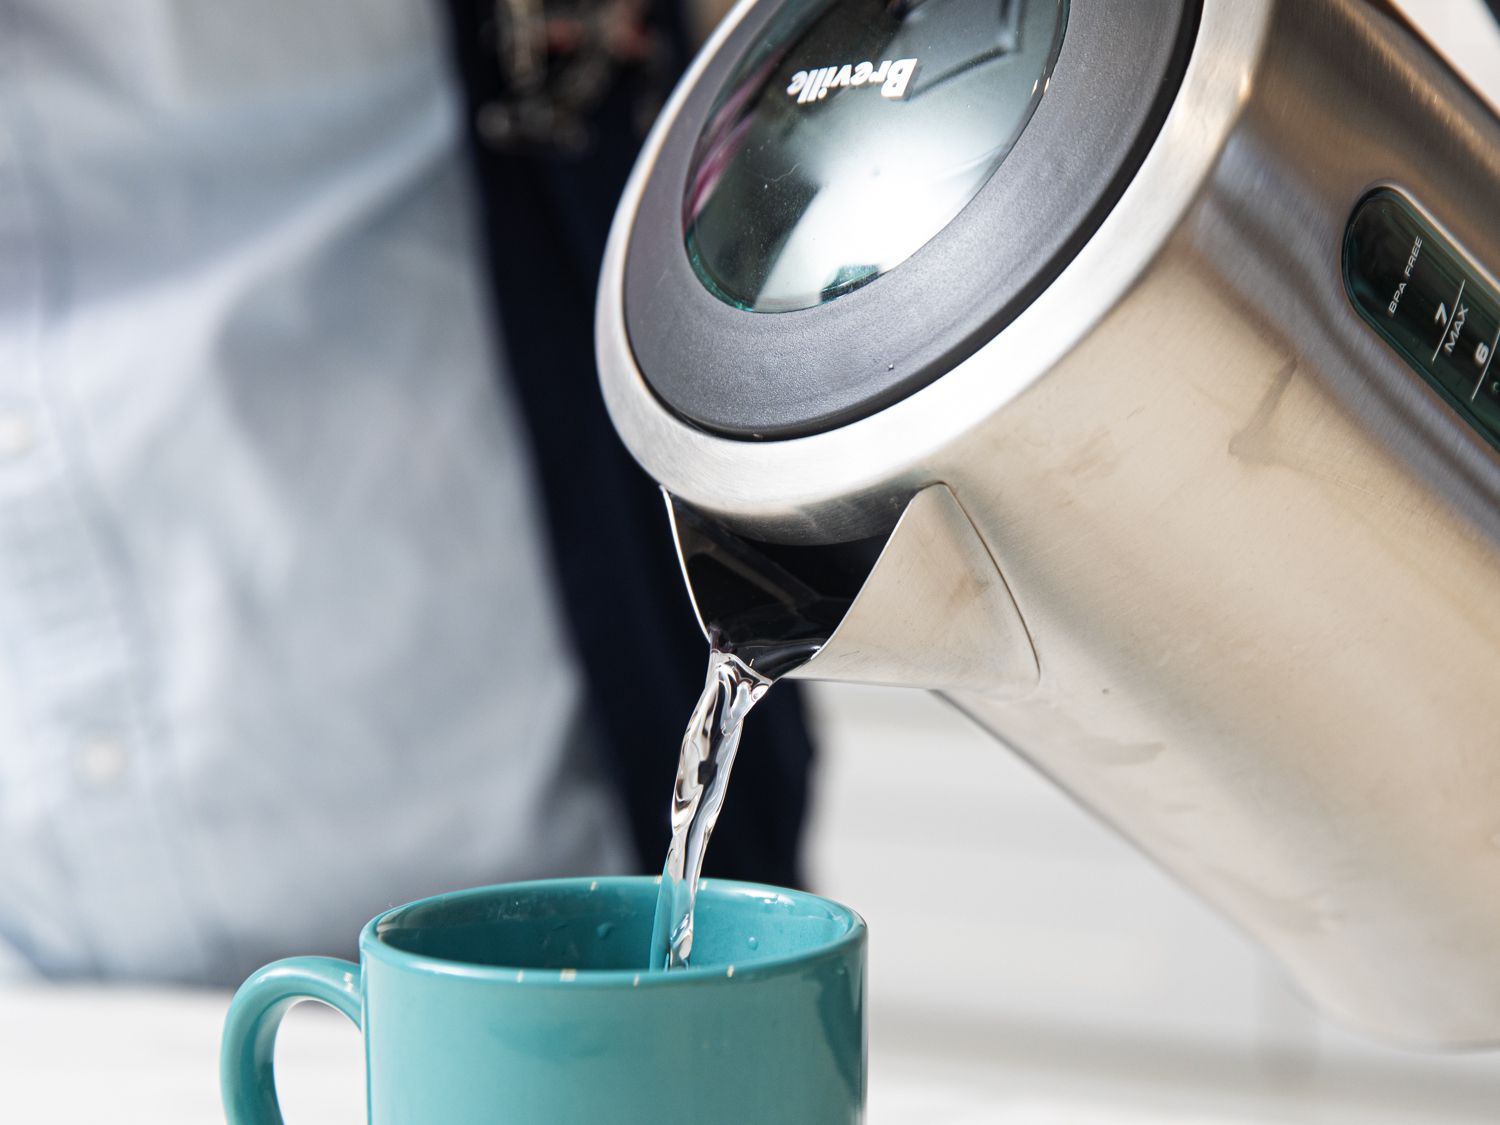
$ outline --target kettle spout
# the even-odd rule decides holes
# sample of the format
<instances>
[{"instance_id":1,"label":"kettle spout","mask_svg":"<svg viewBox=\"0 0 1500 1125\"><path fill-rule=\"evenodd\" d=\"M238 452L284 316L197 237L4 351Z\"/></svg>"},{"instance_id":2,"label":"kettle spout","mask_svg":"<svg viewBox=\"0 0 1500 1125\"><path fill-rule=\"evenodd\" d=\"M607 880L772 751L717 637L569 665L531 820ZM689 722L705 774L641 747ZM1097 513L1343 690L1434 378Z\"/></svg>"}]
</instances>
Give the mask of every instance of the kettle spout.
<instances>
[{"instance_id":1,"label":"kettle spout","mask_svg":"<svg viewBox=\"0 0 1500 1125\"><path fill-rule=\"evenodd\" d=\"M832 545L787 546L746 539L667 494L667 502L682 569L699 622L710 644L739 656L763 675L982 693L992 697L1017 698L1036 688L1040 674L1033 646L1012 596L989 551L948 487L933 484L914 495L888 536Z\"/></svg>"}]
</instances>

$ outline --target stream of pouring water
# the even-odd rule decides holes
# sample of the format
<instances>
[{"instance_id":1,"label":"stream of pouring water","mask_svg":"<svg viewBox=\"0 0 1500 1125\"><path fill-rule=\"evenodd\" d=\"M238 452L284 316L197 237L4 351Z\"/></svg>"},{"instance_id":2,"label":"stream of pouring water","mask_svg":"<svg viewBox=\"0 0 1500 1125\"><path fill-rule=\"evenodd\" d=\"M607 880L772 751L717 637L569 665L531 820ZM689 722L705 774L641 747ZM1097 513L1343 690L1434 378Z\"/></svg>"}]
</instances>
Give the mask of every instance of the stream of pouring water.
<instances>
[{"instance_id":1,"label":"stream of pouring water","mask_svg":"<svg viewBox=\"0 0 1500 1125\"><path fill-rule=\"evenodd\" d=\"M721 809L746 715L771 687L773 680L759 674L735 655L711 648L706 682L683 737L672 805L672 838L662 876L653 929L649 964L652 969L684 968L692 952L694 900L706 848Z\"/></svg>"}]
</instances>

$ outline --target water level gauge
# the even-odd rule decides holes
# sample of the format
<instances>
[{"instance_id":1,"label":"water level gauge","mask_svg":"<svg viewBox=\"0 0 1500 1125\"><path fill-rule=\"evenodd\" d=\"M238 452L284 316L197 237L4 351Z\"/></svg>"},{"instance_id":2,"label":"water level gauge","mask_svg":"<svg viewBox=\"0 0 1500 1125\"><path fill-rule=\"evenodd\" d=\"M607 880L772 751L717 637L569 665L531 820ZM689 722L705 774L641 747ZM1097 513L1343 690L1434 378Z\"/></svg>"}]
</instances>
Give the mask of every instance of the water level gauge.
<instances>
[{"instance_id":1,"label":"water level gauge","mask_svg":"<svg viewBox=\"0 0 1500 1125\"><path fill-rule=\"evenodd\" d=\"M1495 351L1500 348L1500 296L1474 263L1448 240L1410 201L1395 191L1383 188L1366 197L1356 209L1345 237L1344 276L1352 301L1365 320L1488 441L1500 448L1500 365L1495 362Z\"/></svg>"}]
</instances>

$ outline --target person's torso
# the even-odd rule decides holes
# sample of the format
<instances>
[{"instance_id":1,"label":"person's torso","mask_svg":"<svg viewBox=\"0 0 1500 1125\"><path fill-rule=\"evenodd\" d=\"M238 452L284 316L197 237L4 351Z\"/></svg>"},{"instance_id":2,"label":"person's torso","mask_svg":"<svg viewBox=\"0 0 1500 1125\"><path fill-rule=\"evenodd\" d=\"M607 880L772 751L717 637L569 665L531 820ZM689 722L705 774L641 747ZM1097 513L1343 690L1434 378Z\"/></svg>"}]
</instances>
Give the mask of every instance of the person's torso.
<instances>
[{"instance_id":1,"label":"person's torso","mask_svg":"<svg viewBox=\"0 0 1500 1125\"><path fill-rule=\"evenodd\" d=\"M51 971L185 977L230 975L286 948L331 946L382 904L446 886L620 862L608 798L578 744L579 684L540 546L524 441L494 373L440 16L421 0L0 0L0 932Z\"/></svg>"}]
</instances>

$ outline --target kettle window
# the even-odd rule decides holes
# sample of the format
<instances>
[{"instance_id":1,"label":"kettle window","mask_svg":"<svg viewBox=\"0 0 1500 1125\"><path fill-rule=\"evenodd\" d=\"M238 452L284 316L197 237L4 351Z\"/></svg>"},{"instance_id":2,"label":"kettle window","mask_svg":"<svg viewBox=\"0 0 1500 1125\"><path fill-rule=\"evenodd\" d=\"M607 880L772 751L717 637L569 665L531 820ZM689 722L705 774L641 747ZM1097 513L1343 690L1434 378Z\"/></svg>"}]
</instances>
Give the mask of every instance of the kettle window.
<instances>
[{"instance_id":1,"label":"kettle window","mask_svg":"<svg viewBox=\"0 0 1500 1125\"><path fill-rule=\"evenodd\" d=\"M776 312L811 308L866 284L904 261L941 230L981 189L1017 141L1046 89L1066 26L1067 0L788 0L726 81L695 149L684 202L686 248L698 277L720 300L751 311Z\"/></svg>"}]
</instances>

